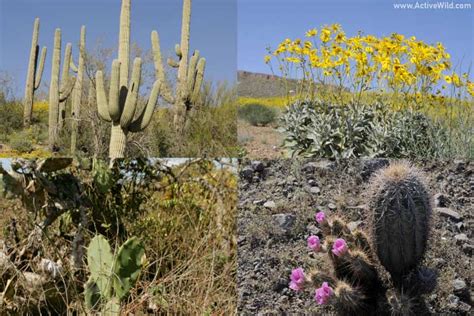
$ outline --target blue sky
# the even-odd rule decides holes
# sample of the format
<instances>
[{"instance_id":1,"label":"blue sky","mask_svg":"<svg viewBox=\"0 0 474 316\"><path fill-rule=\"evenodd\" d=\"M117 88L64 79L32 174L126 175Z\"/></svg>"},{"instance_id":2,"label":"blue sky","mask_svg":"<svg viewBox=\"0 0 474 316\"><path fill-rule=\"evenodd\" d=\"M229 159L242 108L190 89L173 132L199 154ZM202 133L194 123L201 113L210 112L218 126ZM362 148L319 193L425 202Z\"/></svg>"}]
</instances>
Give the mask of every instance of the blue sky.
<instances>
[{"instance_id":1,"label":"blue sky","mask_svg":"<svg viewBox=\"0 0 474 316\"><path fill-rule=\"evenodd\" d=\"M238 69L266 73L271 73L270 69L262 60L268 46L275 48L283 39L302 37L307 30L326 24L340 23L348 36L354 35L360 30L367 34L381 35L388 35L395 32L410 36L414 36L429 43L442 42L452 56L453 66L462 61L463 69L467 69L472 62L474 45L473 32L474 26L473 22L474 2L470 0L455 0L455 3L471 3L472 9L456 10L397 10L393 8L393 3L417 3L413 0L243 0L239 0L238 11ZM428 1L418 0L419 4Z\"/></svg>"},{"instance_id":2,"label":"blue sky","mask_svg":"<svg viewBox=\"0 0 474 316\"><path fill-rule=\"evenodd\" d=\"M79 40L80 28L83 24L87 26L87 44L90 49L101 38L105 47L117 47L120 10L120 0L0 0L0 70L6 71L13 76L17 87L16 95L22 95L27 69L34 18L39 16L41 20L39 45L49 47L43 82L49 82L54 31L58 27L62 28L63 52L67 41L76 44ZM237 0L194 0L192 10L191 49L200 49L201 55L207 58L206 80L220 81L224 80L231 81L235 80L236 61L237 11ZM132 21L131 40L147 51L151 47L150 34L153 29L159 31L164 56L170 56L174 50L174 46L180 39L182 1L172 0L132 0ZM77 56L77 49L73 56Z\"/></svg>"}]
</instances>

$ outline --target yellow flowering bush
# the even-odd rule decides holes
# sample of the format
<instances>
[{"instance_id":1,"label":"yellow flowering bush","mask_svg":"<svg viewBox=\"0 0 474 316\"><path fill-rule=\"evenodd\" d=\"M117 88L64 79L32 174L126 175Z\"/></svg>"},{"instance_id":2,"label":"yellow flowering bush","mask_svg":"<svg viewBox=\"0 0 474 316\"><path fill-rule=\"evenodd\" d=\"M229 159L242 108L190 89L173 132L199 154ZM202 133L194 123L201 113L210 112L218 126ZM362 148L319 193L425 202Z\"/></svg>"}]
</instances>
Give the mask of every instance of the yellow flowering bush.
<instances>
[{"instance_id":1,"label":"yellow flowering bush","mask_svg":"<svg viewBox=\"0 0 474 316\"><path fill-rule=\"evenodd\" d=\"M35 102L33 106L34 111L39 112L48 112L49 108L49 105L47 101L37 101L39 102Z\"/></svg>"},{"instance_id":2,"label":"yellow flowering bush","mask_svg":"<svg viewBox=\"0 0 474 316\"><path fill-rule=\"evenodd\" d=\"M456 90L464 89L468 94L473 95L473 85L466 74L459 76L452 68L449 54L441 43L430 45L413 36L408 38L403 35L394 33L389 36L381 37L366 35L360 32L355 36L347 37L341 26L337 24L323 26L320 30L312 29L306 32L304 39L284 39L274 51L269 49L269 54L265 56L265 62L272 67L271 61L275 59L279 70L285 78L300 78L301 83L298 93L300 97L314 99L316 83L340 87L331 91L340 91L332 94L337 98L341 98L342 91L349 89L359 101L362 93L368 91L384 93L389 93L404 100L403 104L411 104L418 105L431 95L441 95L443 89L449 88ZM462 96L462 92L456 92L456 97Z\"/></svg>"}]
</instances>

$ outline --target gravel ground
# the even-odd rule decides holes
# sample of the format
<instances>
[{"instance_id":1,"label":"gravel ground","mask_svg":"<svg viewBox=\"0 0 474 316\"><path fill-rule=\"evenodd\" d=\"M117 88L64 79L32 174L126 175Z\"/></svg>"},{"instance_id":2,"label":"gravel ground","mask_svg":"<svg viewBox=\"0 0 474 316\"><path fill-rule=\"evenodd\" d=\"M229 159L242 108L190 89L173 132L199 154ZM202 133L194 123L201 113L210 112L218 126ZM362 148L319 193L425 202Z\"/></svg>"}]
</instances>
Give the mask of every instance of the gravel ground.
<instances>
[{"instance_id":1,"label":"gravel ground","mask_svg":"<svg viewBox=\"0 0 474 316\"><path fill-rule=\"evenodd\" d=\"M365 229L367 215L365 191L370 177L374 170L391 162L387 160L359 160L332 162L325 160L281 160L243 161L240 168L238 230L238 312L243 315L292 314L330 314L334 312L331 306L319 307L313 299L313 291L296 293L288 288L290 269L300 266L306 269L314 267L330 269L329 263L319 254L310 253L306 246L306 239L309 235L321 233L314 219L315 211L325 211L328 216L340 215L354 226ZM425 162L413 163L425 173L430 192L434 200L434 207L431 236L423 265L438 270L438 285L434 291L424 297L428 310L435 315L469 315L473 313L472 304L474 291L473 276L474 267L472 257L474 246L473 235L474 193L474 163L465 161Z\"/></svg>"}]
</instances>

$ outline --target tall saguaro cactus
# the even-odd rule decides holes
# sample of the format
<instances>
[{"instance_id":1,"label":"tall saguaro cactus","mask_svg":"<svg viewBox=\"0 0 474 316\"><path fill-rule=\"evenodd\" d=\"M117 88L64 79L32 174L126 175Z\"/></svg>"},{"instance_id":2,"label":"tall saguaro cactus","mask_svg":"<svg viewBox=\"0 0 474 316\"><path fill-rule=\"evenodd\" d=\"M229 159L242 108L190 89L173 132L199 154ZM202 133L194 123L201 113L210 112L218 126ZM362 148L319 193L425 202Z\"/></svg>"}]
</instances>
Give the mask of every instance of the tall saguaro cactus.
<instances>
[{"instance_id":1,"label":"tall saguaro cactus","mask_svg":"<svg viewBox=\"0 0 474 316\"><path fill-rule=\"evenodd\" d=\"M53 56L52 62L51 79L49 95L49 146L51 151L56 150L57 140L59 131L60 111L60 104L66 101L71 94L73 88L75 83L75 77L69 76L69 69L70 65L72 44L68 42L65 52L65 57L63 69L63 76L60 81L61 47L61 31L58 27L55 32Z\"/></svg>"},{"instance_id":2,"label":"tall saguaro cactus","mask_svg":"<svg viewBox=\"0 0 474 316\"><path fill-rule=\"evenodd\" d=\"M71 154L74 155L76 150L77 142L78 128L78 124L80 116L80 109L82 98L82 94L85 62L84 59L85 53L86 31L86 27L82 25L80 37L79 52L78 63L77 68L71 60L71 67L74 72L76 72L76 81L74 87L72 99L71 120Z\"/></svg>"},{"instance_id":3,"label":"tall saguaro cactus","mask_svg":"<svg viewBox=\"0 0 474 316\"><path fill-rule=\"evenodd\" d=\"M112 160L124 157L128 132L140 132L147 127L151 120L157 100L159 95L161 84L159 80L155 80L150 97L145 107L141 108L141 114L138 110L138 94L140 85L141 69L142 63L141 58L135 58L133 65L132 78L128 83L129 56L130 48L130 0L123 0L122 3L120 23L119 48L119 59L113 60L108 101L106 94L104 84L104 76L101 70L96 73L96 87L98 111L100 118L112 124L109 152L109 158Z\"/></svg>"},{"instance_id":4,"label":"tall saguaro cactus","mask_svg":"<svg viewBox=\"0 0 474 316\"><path fill-rule=\"evenodd\" d=\"M38 41L40 25L40 19L36 18L34 23L31 48L29 59L29 62L25 89L24 104L24 126L29 127L31 123L33 107L34 97L34 92L38 89L40 85L46 57L47 52L47 48L43 47L41 52L41 56L38 62L39 52L39 48Z\"/></svg>"},{"instance_id":5,"label":"tall saguaro cactus","mask_svg":"<svg viewBox=\"0 0 474 316\"><path fill-rule=\"evenodd\" d=\"M164 69L158 32L154 30L151 34L152 47L154 59L156 78L162 82L161 96L169 103L174 106L174 124L177 132L182 133L184 129L189 111L196 105L202 85L206 62L204 58L200 58L199 51L195 51L189 60L189 55L190 25L191 18L191 0L183 0L183 10L181 36L181 43L175 46L175 52L179 60L168 59L168 65L174 68L178 68L177 85L174 97L166 79L166 75Z\"/></svg>"}]
</instances>

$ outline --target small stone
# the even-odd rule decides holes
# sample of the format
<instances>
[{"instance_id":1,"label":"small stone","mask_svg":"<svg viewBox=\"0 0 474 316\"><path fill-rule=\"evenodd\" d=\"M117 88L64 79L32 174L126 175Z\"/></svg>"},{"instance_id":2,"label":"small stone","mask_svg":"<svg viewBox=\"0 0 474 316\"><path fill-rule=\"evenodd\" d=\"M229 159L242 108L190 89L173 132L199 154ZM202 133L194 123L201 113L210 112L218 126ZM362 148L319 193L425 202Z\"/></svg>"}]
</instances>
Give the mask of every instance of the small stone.
<instances>
[{"instance_id":1,"label":"small stone","mask_svg":"<svg viewBox=\"0 0 474 316\"><path fill-rule=\"evenodd\" d=\"M336 209L336 205L332 203L330 203L329 202L328 207L330 210L335 210Z\"/></svg>"},{"instance_id":2,"label":"small stone","mask_svg":"<svg viewBox=\"0 0 474 316\"><path fill-rule=\"evenodd\" d=\"M263 172L265 168L264 164L260 161L253 161L252 160L251 165L254 171L259 172Z\"/></svg>"},{"instance_id":3,"label":"small stone","mask_svg":"<svg viewBox=\"0 0 474 316\"><path fill-rule=\"evenodd\" d=\"M435 206L438 207L446 207L447 205L448 200L444 194L439 193L434 195Z\"/></svg>"},{"instance_id":4,"label":"small stone","mask_svg":"<svg viewBox=\"0 0 474 316\"><path fill-rule=\"evenodd\" d=\"M276 292L281 292L290 285L288 285L289 281L286 279L279 279L274 283L273 288L273 290Z\"/></svg>"},{"instance_id":5,"label":"small stone","mask_svg":"<svg viewBox=\"0 0 474 316\"><path fill-rule=\"evenodd\" d=\"M255 205L261 205L265 202L262 200L254 200L252 203Z\"/></svg>"},{"instance_id":6,"label":"small stone","mask_svg":"<svg viewBox=\"0 0 474 316\"><path fill-rule=\"evenodd\" d=\"M314 179L310 179L308 182L309 185L312 186L316 186L317 184L317 183Z\"/></svg>"},{"instance_id":7,"label":"small stone","mask_svg":"<svg viewBox=\"0 0 474 316\"><path fill-rule=\"evenodd\" d=\"M454 211L449 208L447 208L437 207L436 209L435 207L435 212L439 213L442 216L444 216L452 219L456 221L460 221L462 218L460 214L455 211Z\"/></svg>"},{"instance_id":8,"label":"small stone","mask_svg":"<svg viewBox=\"0 0 474 316\"><path fill-rule=\"evenodd\" d=\"M248 181L251 181L253 177L253 172L254 172L252 168L248 167L244 167L240 172L241 178L242 178Z\"/></svg>"},{"instance_id":9,"label":"small stone","mask_svg":"<svg viewBox=\"0 0 474 316\"><path fill-rule=\"evenodd\" d=\"M457 307L457 306L459 302L459 297L455 296L457 295L451 294L447 297L447 300L449 304L447 304L451 307L455 307L453 308Z\"/></svg>"},{"instance_id":10,"label":"small stone","mask_svg":"<svg viewBox=\"0 0 474 316\"><path fill-rule=\"evenodd\" d=\"M350 231L354 231L361 223L361 221L353 221L349 223L348 222L347 227L348 227Z\"/></svg>"},{"instance_id":11,"label":"small stone","mask_svg":"<svg viewBox=\"0 0 474 316\"><path fill-rule=\"evenodd\" d=\"M474 245L468 244L463 244L462 249L464 253L470 256L474 253Z\"/></svg>"},{"instance_id":12,"label":"small stone","mask_svg":"<svg viewBox=\"0 0 474 316\"><path fill-rule=\"evenodd\" d=\"M467 314L471 309L471 305L470 305L467 303L461 301L460 303L459 301L458 308L459 310L466 313Z\"/></svg>"},{"instance_id":13,"label":"small stone","mask_svg":"<svg viewBox=\"0 0 474 316\"><path fill-rule=\"evenodd\" d=\"M263 205L265 208L271 209L275 209L276 208L276 204L275 202L270 200L270 201L265 202Z\"/></svg>"},{"instance_id":14,"label":"small stone","mask_svg":"<svg viewBox=\"0 0 474 316\"><path fill-rule=\"evenodd\" d=\"M318 194L320 193L320 189L317 187L315 186L310 188L310 192L313 194Z\"/></svg>"},{"instance_id":15,"label":"small stone","mask_svg":"<svg viewBox=\"0 0 474 316\"><path fill-rule=\"evenodd\" d=\"M296 218L294 215L290 214L276 214L272 216L274 220L280 228L287 231L292 228L296 220Z\"/></svg>"},{"instance_id":16,"label":"small stone","mask_svg":"<svg viewBox=\"0 0 474 316\"><path fill-rule=\"evenodd\" d=\"M455 279L452 283L454 291L455 292L461 292L465 290L466 288L466 283L463 279L457 278L459 279Z\"/></svg>"},{"instance_id":17,"label":"small stone","mask_svg":"<svg viewBox=\"0 0 474 316\"><path fill-rule=\"evenodd\" d=\"M460 234L458 234L454 236L455 239L458 244L462 243L470 241L469 240L469 239L466 234L462 233Z\"/></svg>"},{"instance_id":18,"label":"small stone","mask_svg":"<svg viewBox=\"0 0 474 316\"><path fill-rule=\"evenodd\" d=\"M314 224L310 224L307 226L307 230L309 234L314 235L318 235L320 233L320 229L315 225Z\"/></svg>"}]
</instances>

